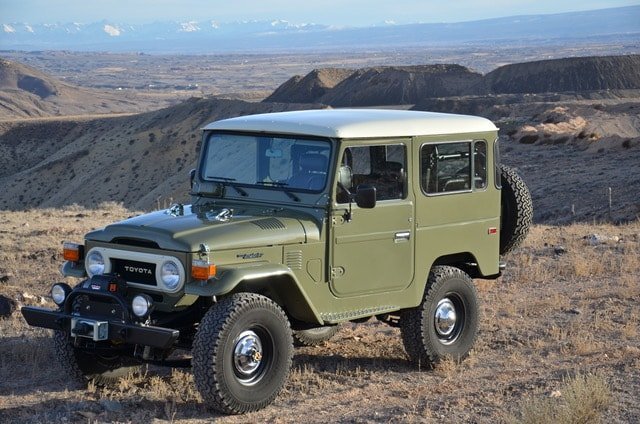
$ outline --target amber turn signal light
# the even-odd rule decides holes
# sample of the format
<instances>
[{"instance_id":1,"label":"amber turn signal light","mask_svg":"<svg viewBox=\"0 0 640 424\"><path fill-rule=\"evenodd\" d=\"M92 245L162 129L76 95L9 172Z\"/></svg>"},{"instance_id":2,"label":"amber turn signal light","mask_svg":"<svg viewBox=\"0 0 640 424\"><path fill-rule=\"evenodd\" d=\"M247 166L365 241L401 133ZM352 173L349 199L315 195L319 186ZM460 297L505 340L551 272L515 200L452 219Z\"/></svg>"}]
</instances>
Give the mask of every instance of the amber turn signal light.
<instances>
[{"instance_id":1,"label":"amber turn signal light","mask_svg":"<svg viewBox=\"0 0 640 424\"><path fill-rule=\"evenodd\" d=\"M206 261L200 260L192 260L191 275L194 279L199 280L207 280L215 276L216 272L216 268L215 264L210 263Z\"/></svg>"},{"instance_id":2,"label":"amber turn signal light","mask_svg":"<svg viewBox=\"0 0 640 424\"><path fill-rule=\"evenodd\" d=\"M68 242L63 242L63 256L64 260L72 262L79 262L81 259L81 247L79 244Z\"/></svg>"}]
</instances>

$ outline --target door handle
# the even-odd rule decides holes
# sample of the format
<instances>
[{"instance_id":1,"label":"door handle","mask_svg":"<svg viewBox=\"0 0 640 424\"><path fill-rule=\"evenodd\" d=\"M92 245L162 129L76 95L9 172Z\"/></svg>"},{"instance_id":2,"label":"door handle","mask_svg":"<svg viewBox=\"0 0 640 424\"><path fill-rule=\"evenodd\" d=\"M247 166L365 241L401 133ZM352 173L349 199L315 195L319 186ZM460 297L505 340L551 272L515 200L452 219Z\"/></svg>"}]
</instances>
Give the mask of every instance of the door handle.
<instances>
[{"instance_id":1,"label":"door handle","mask_svg":"<svg viewBox=\"0 0 640 424\"><path fill-rule=\"evenodd\" d=\"M396 243L400 242L409 241L410 239L410 234L412 234L408 231L404 232L400 232L396 233L395 234L394 242Z\"/></svg>"}]
</instances>

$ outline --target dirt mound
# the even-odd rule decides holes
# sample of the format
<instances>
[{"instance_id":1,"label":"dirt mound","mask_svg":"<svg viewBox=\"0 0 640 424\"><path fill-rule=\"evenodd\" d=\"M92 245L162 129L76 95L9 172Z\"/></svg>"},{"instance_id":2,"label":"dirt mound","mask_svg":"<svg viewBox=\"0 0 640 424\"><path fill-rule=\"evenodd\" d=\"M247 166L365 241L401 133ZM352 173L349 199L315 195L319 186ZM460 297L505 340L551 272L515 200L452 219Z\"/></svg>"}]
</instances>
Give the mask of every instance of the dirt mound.
<instances>
[{"instance_id":1,"label":"dirt mound","mask_svg":"<svg viewBox=\"0 0 640 424\"><path fill-rule=\"evenodd\" d=\"M415 104L424 98L460 95L481 80L482 75L459 65L442 64L444 65L403 66L364 68L355 71L336 68L316 69L304 77L294 76L283 84L268 97L265 102L277 101L290 103L315 102L337 107Z\"/></svg>"},{"instance_id":2,"label":"dirt mound","mask_svg":"<svg viewBox=\"0 0 640 424\"><path fill-rule=\"evenodd\" d=\"M144 114L103 118L77 118L47 119L0 123L0 188L0 209L21 209L29 207L57 207L74 203L92 207L102 202L117 199L132 208L149 210L159 206L167 206L171 201L188 201L188 171L195 167L201 137L200 128L211 121L241 115L321 107L307 104L251 103L234 100L193 98L176 106Z\"/></svg>"},{"instance_id":3,"label":"dirt mound","mask_svg":"<svg viewBox=\"0 0 640 424\"><path fill-rule=\"evenodd\" d=\"M640 89L640 55L622 56L580 57L538 61L505 65L485 75L482 82L473 89L478 93L534 93L569 92L626 89Z\"/></svg>"},{"instance_id":4,"label":"dirt mound","mask_svg":"<svg viewBox=\"0 0 640 424\"><path fill-rule=\"evenodd\" d=\"M336 107L416 104L421 111L433 103L431 99L464 96L541 94L559 96L573 94L588 97L589 93L601 93L605 96L610 92L629 90L640 90L640 55L580 57L546 60L505 65L494 70L483 76L463 66L450 64L361 68L355 71L332 68L314 70L304 77L298 76L292 77L272 93L265 101L294 102L317 102ZM503 100L507 102L523 100L509 98Z\"/></svg>"},{"instance_id":5,"label":"dirt mound","mask_svg":"<svg viewBox=\"0 0 640 424\"><path fill-rule=\"evenodd\" d=\"M348 77L355 71L351 69L335 68L324 68L322 69L315 69L303 77L298 75L291 78L284 83L279 87L269 96L263 102L308 103L315 103L330 90Z\"/></svg>"},{"instance_id":6,"label":"dirt mound","mask_svg":"<svg viewBox=\"0 0 640 424\"><path fill-rule=\"evenodd\" d=\"M361 69L355 72L349 77L337 85L318 101L336 107L414 104L426 97L442 97L459 95L481 79L482 75L462 66L453 64L395 67L382 67Z\"/></svg>"}]
</instances>

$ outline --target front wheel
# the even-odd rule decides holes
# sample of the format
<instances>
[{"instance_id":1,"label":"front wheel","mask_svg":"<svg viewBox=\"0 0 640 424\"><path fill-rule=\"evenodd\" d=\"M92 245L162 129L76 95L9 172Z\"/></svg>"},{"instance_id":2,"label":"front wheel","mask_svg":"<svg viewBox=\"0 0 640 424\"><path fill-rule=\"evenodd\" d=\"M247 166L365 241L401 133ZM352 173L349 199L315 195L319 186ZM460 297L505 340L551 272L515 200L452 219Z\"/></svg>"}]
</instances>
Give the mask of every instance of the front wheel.
<instances>
[{"instance_id":1,"label":"front wheel","mask_svg":"<svg viewBox=\"0 0 640 424\"><path fill-rule=\"evenodd\" d=\"M278 305L267 297L251 293L237 293L223 299L211 306L200 323L194 339L192 365L196 386L205 401L218 411L230 414L238 414L255 411L267 406L275 399L286 381L291 366L293 351L293 342L289 322L285 314Z\"/></svg>"},{"instance_id":2,"label":"front wheel","mask_svg":"<svg viewBox=\"0 0 640 424\"><path fill-rule=\"evenodd\" d=\"M401 335L405 349L410 358L413 362L431 367L443 358L448 356L458 361L466 357L474 344L478 328L479 308L476 289L470 277L460 269L448 266L435 266L430 273L422 302L418 307L403 311L400 320Z\"/></svg>"}]
</instances>

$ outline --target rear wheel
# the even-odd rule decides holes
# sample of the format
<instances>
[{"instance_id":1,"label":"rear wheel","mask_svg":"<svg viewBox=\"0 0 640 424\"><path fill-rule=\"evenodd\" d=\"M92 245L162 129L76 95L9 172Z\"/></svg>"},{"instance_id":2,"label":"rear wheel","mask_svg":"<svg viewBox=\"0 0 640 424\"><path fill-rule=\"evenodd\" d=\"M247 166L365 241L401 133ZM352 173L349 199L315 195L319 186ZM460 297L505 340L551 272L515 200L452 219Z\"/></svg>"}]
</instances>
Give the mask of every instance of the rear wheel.
<instances>
[{"instance_id":1,"label":"rear wheel","mask_svg":"<svg viewBox=\"0 0 640 424\"><path fill-rule=\"evenodd\" d=\"M444 357L452 357L456 362L466 357L474 344L478 328L479 310L476 290L470 277L460 269L448 266L438 266L433 268L429 276L422 302L418 307L406 310L401 313L400 321L401 335L405 349L411 360L417 364L431 367Z\"/></svg>"},{"instance_id":2,"label":"rear wheel","mask_svg":"<svg viewBox=\"0 0 640 424\"><path fill-rule=\"evenodd\" d=\"M261 295L250 293L238 293L222 299L212 306L201 321L193 343L193 355L192 364L195 383L204 400L221 413L239 414L258 410L267 406L275 399L286 381L291 365L293 350L293 342L289 322L284 312L275 302Z\"/></svg>"},{"instance_id":3,"label":"rear wheel","mask_svg":"<svg viewBox=\"0 0 640 424\"><path fill-rule=\"evenodd\" d=\"M130 357L117 352L110 354L100 353L100 354L79 348L74 347L73 340L66 331L54 331L53 340L56 356L67 375L80 382L85 382L88 380L93 380L100 384L112 384L116 382L121 378L140 370L140 365Z\"/></svg>"}]
</instances>

